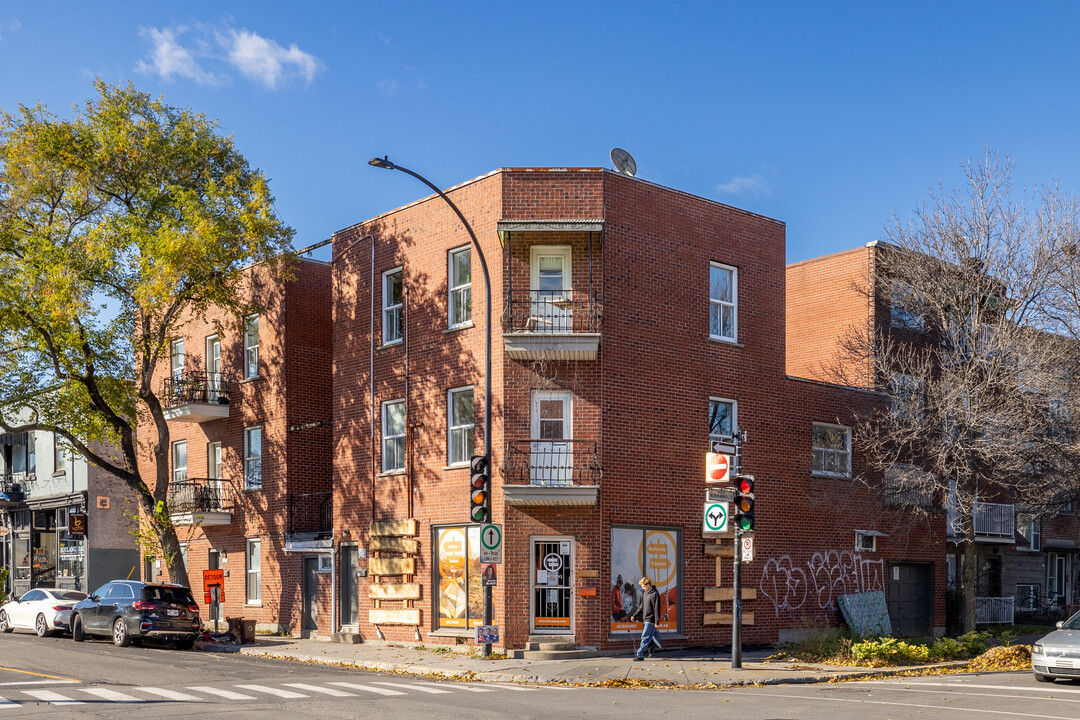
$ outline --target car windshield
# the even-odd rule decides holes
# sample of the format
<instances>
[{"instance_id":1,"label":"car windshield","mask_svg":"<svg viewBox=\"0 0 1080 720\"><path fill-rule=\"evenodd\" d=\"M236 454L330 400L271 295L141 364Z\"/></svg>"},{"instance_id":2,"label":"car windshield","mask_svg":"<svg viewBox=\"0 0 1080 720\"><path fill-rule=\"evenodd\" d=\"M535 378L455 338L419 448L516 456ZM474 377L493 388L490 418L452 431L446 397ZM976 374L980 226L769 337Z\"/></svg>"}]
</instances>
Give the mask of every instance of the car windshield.
<instances>
[{"instance_id":1,"label":"car windshield","mask_svg":"<svg viewBox=\"0 0 1080 720\"><path fill-rule=\"evenodd\" d=\"M190 592L187 588L177 587L166 587L156 586L144 588L143 592L145 599L152 601L182 604L190 604L194 602Z\"/></svg>"},{"instance_id":2,"label":"car windshield","mask_svg":"<svg viewBox=\"0 0 1080 720\"><path fill-rule=\"evenodd\" d=\"M1070 618L1063 624L1062 629L1080 630L1080 613L1077 613Z\"/></svg>"},{"instance_id":3,"label":"car windshield","mask_svg":"<svg viewBox=\"0 0 1080 720\"><path fill-rule=\"evenodd\" d=\"M87 597L86 593L78 591L57 591L53 593L55 597L59 599L76 601L84 599Z\"/></svg>"}]
</instances>

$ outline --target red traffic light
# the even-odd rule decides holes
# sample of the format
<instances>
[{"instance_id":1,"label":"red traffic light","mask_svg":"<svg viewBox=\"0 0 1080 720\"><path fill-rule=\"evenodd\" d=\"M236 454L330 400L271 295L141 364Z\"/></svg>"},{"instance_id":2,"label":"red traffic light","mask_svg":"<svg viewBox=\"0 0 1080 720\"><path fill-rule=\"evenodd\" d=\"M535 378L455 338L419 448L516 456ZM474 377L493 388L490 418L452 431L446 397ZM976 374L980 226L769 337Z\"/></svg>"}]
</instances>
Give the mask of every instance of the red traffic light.
<instances>
[{"instance_id":1,"label":"red traffic light","mask_svg":"<svg viewBox=\"0 0 1080 720\"><path fill-rule=\"evenodd\" d=\"M737 492L741 494L753 494L754 490L754 483L752 479L745 477L740 477L737 481Z\"/></svg>"}]
</instances>

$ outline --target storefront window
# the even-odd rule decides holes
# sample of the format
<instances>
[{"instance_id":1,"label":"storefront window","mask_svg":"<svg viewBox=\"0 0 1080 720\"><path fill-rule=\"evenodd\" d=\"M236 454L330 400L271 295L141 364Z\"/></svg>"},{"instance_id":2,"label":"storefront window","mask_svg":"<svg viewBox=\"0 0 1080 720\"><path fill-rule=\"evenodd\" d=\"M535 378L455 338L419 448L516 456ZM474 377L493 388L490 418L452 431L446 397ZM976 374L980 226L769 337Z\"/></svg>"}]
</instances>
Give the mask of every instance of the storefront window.
<instances>
[{"instance_id":1,"label":"storefront window","mask_svg":"<svg viewBox=\"0 0 1080 720\"><path fill-rule=\"evenodd\" d=\"M479 558L480 530L479 526L439 527L435 532L437 578L439 590L438 609L438 628L466 628L481 625L483 620L483 594Z\"/></svg>"},{"instance_id":2,"label":"storefront window","mask_svg":"<svg viewBox=\"0 0 1080 720\"><path fill-rule=\"evenodd\" d=\"M30 579L30 540L28 535L20 535L15 538L14 551L14 559L16 563L15 572L15 579L29 581Z\"/></svg>"},{"instance_id":3,"label":"storefront window","mask_svg":"<svg viewBox=\"0 0 1080 720\"><path fill-rule=\"evenodd\" d=\"M60 541L59 554L59 576L67 578L78 578L84 575L84 539L66 539Z\"/></svg>"},{"instance_id":4,"label":"storefront window","mask_svg":"<svg viewBox=\"0 0 1080 720\"><path fill-rule=\"evenodd\" d=\"M57 568L57 555L56 510L50 510L33 511L33 523L34 531L33 535L32 560L33 583L37 586L55 584Z\"/></svg>"},{"instance_id":5,"label":"storefront window","mask_svg":"<svg viewBox=\"0 0 1080 720\"><path fill-rule=\"evenodd\" d=\"M612 529L610 609L610 632L640 632L643 625L641 618L642 591L637 581L647 574L660 594L660 606L657 626L660 631L674 631L678 630L679 560L681 553L681 533L677 530L619 527Z\"/></svg>"}]
</instances>

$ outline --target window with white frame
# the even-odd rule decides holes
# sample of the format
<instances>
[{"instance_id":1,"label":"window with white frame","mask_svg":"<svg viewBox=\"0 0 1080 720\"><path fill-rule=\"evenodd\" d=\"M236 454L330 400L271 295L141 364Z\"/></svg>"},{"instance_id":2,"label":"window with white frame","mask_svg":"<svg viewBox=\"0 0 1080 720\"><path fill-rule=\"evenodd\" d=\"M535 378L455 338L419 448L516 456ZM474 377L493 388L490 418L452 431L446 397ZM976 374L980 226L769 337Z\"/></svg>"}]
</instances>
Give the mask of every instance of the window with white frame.
<instances>
[{"instance_id":1,"label":"window with white frame","mask_svg":"<svg viewBox=\"0 0 1080 720\"><path fill-rule=\"evenodd\" d=\"M251 604L257 604L261 602L261 540L256 538L248 538L246 542L246 603Z\"/></svg>"},{"instance_id":2,"label":"window with white frame","mask_svg":"<svg viewBox=\"0 0 1080 720\"><path fill-rule=\"evenodd\" d=\"M207 464L208 478L213 479L222 479L223 462L222 461L222 443L219 441L207 443Z\"/></svg>"},{"instance_id":3,"label":"window with white frame","mask_svg":"<svg viewBox=\"0 0 1080 720\"><path fill-rule=\"evenodd\" d=\"M402 315L403 303L403 268L398 268L383 273L382 293L383 299L383 345L401 342L403 335L403 319Z\"/></svg>"},{"instance_id":4,"label":"window with white frame","mask_svg":"<svg viewBox=\"0 0 1080 720\"><path fill-rule=\"evenodd\" d=\"M725 340L733 342L737 340L737 268L715 263L710 263L710 288L709 292L710 308L710 338Z\"/></svg>"},{"instance_id":5,"label":"window with white frame","mask_svg":"<svg viewBox=\"0 0 1080 720\"><path fill-rule=\"evenodd\" d=\"M1022 584L1018 583L1016 586L1015 603L1015 607L1019 609L1027 598L1031 598L1033 602L1038 603L1041 592L1041 584L1032 584L1028 583Z\"/></svg>"},{"instance_id":6,"label":"window with white frame","mask_svg":"<svg viewBox=\"0 0 1080 720\"><path fill-rule=\"evenodd\" d=\"M714 441L729 442L733 440L737 424L736 412L737 404L735 400L713 397L709 398L709 435L710 443Z\"/></svg>"},{"instance_id":7,"label":"window with white frame","mask_svg":"<svg viewBox=\"0 0 1080 720\"><path fill-rule=\"evenodd\" d=\"M448 393L448 465L452 465L468 463L474 447L474 433L475 429L474 410L474 395L472 387L451 389Z\"/></svg>"},{"instance_id":8,"label":"window with white frame","mask_svg":"<svg viewBox=\"0 0 1080 720\"><path fill-rule=\"evenodd\" d=\"M53 466L55 474L65 473L67 469L68 455L67 449L59 437L54 434L53 439L54 443L53 448Z\"/></svg>"},{"instance_id":9,"label":"window with white frame","mask_svg":"<svg viewBox=\"0 0 1080 720\"><path fill-rule=\"evenodd\" d=\"M837 477L849 477L851 473L851 431L848 427L823 423L813 423L812 436L813 474Z\"/></svg>"},{"instance_id":10,"label":"window with white frame","mask_svg":"<svg viewBox=\"0 0 1080 720\"><path fill-rule=\"evenodd\" d=\"M404 471L405 467L405 405L404 400L397 400L383 403L382 408L382 472Z\"/></svg>"},{"instance_id":11,"label":"window with white frame","mask_svg":"<svg viewBox=\"0 0 1080 720\"><path fill-rule=\"evenodd\" d=\"M187 441L177 441L172 444L172 480L175 484L187 481Z\"/></svg>"},{"instance_id":12,"label":"window with white frame","mask_svg":"<svg viewBox=\"0 0 1080 720\"><path fill-rule=\"evenodd\" d=\"M448 323L450 328L471 324L471 248L467 246L449 252L448 259L448 310L449 314Z\"/></svg>"},{"instance_id":13,"label":"window with white frame","mask_svg":"<svg viewBox=\"0 0 1080 720\"><path fill-rule=\"evenodd\" d=\"M262 434L261 427L249 427L244 430L244 488L251 490L262 488L262 470L261 465L262 443Z\"/></svg>"},{"instance_id":14,"label":"window with white frame","mask_svg":"<svg viewBox=\"0 0 1080 720\"><path fill-rule=\"evenodd\" d=\"M1036 551L1041 551L1041 522L1039 516L1029 513L1019 513L1017 519L1017 530L1024 539L1024 542L1017 545L1017 549L1021 550Z\"/></svg>"},{"instance_id":15,"label":"window with white frame","mask_svg":"<svg viewBox=\"0 0 1080 720\"><path fill-rule=\"evenodd\" d=\"M244 378L249 379L259 377L259 314L249 315L244 320Z\"/></svg>"},{"instance_id":16,"label":"window with white frame","mask_svg":"<svg viewBox=\"0 0 1080 720\"><path fill-rule=\"evenodd\" d=\"M182 338L171 342L170 347L170 371L172 379L180 379L183 377L185 360L184 341Z\"/></svg>"}]
</instances>

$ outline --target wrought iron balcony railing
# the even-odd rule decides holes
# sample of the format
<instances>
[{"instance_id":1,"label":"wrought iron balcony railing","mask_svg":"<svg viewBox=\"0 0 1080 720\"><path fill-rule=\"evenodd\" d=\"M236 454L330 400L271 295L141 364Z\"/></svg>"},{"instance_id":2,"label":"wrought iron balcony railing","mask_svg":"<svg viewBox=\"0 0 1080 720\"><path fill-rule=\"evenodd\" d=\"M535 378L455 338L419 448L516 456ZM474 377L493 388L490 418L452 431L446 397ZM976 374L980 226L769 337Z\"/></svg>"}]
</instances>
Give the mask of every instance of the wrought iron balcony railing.
<instances>
[{"instance_id":1,"label":"wrought iron balcony railing","mask_svg":"<svg viewBox=\"0 0 1080 720\"><path fill-rule=\"evenodd\" d=\"M161 388L162 401L167 408L190 403L205 404L228 404L230 394L229 383L221 373L208 373L186 372L178 375L163 378Z\"/></svg>"},{"instance_id":2,"label":"wrought iron balcony railing","mask_svg":"<svg viewBox=\"0 0 1080 720\"><path fill-rule=\"evenodd\" d=\"M602 473L599 461L597 443L593 441L532 439L508 441L503 471L507 484L522 484L559 486L599 484Z\"/></svg>"},{"instance_id":3,"label":"wrought iron balcony railing","mask_svg":"<svg viewBox=\"0 0 1080 720\"><path fill-rule=\"evenodd\" d=\"M309 493L288 493L288 536L293 537L304 535L326 536L331 534L333 529L333 493L329 491Z\"/></svg>"},{"instance_id":4,"label":"wrought iron balcony railing","mask_svg":"<svg viewBox=\"0 0 1080 720\"><path fill-rule=\"evenodd\" d=\"M563 334L586 333L600 333L602 320L599 310L599 303L595 293L571 290L548 291L544 290L522 290L508 292L508 301L503 319L503 331L507 333Z\"/></svg>"},{"instance_id":5,"label":"wrought iron balcony railing","mask_svg":"<svg viewBox=\"0 0 1080 720\"><path fill-rule=\"evenodd\" d=\"M25 487L24 482L26 474L20 473L13 475L8 475L0 476L0 501L16 503L25 499Z\"/></svg>"},{"instance_id":6,"label":"wrought iron balcony railing","mask_svg":"<svg viewBox=\"0 0 1080 720\"><path fill-rule=\"evenodd\" d=\"M180 480L174 480L169 486L169 508L171 513L176 514L198 512L228 512L232 510L235 502L231 481L226 479L208 478L187 478Z\"/></svg>"}]
</instances>

